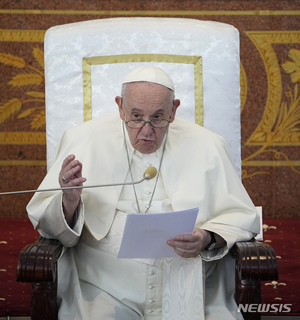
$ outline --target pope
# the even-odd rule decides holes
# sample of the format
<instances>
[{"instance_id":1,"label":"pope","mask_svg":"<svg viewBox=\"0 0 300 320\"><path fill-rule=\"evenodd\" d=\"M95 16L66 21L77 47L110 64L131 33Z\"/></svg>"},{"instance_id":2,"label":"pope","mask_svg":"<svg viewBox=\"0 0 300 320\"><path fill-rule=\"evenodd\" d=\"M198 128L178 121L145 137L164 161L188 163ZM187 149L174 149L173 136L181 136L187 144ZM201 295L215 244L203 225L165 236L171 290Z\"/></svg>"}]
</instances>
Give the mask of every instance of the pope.
<instances>
[{"instance_id":1,"label":"pope","mask_svg":"<svg viewBox=\"0 0 300 320\"><path fill-rule=\"evenodd\" d=\"M119 111L89 121L65 132L58 146L54 162L39 188L46 189L56 185L61 187L84 186L87 182L92 185L123 182L129 183L139 180L146 168L152 166L157 169L156 177L143 183L103 188L72 189L35 194L26 208L33 225L44 237L58 239L66 248L58 264L58 289L59 319L120 319L124 320L147 319L151 320L166 319L243 319L234 301L234 272L233 261L227 253L236 241L249 240L259 232L259 220L254 206L235 171L226 142L222 137L200 126L176 117L176 113L181 101L176 98L173 81L165 71L152 65L137 68L127 75L122 84L121 95L114 98ZM121 259L117 258L127 215L134 212L145 213L170 212L200 207L193 234L179 235L167 243L175 250L176 257L160 259Z\"/></svg>"}]
</instances>

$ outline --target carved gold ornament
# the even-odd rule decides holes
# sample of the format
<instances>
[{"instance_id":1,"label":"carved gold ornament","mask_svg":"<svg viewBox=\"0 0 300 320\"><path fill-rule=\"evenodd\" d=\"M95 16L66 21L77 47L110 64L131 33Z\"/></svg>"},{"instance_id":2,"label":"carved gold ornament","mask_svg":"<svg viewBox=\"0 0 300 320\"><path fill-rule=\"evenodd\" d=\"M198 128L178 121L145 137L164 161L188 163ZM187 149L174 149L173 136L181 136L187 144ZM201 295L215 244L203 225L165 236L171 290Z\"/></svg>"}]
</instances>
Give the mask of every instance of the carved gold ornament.
<instances>
[{"instance_id":1,"label":"carved gold ornament","mask_svg":"<svg viewBox=\"0 0 300 320\"><path fill-rule=\"evenodd\" d=\"M300 43L300 32L295 31L277 32L246 32L257 48L260 53L266 68L268 83L268 96L263 116L258 126L247 141L246 145L260 146L255 152L242 160L242 166L271 166L282 165L289 166L294 172L299 174L300 172L296 167L300 166L300 160L291 160L286 152L278 150L277 146L300 146L300 100L299 93L300 71L300 51L294 48L290 50L286 61L280 66L272 44L277 43L285 44ZM288 102L282 98L282 87L281 70L290 75L291 83L285 93ZM249 175L244 168L241 178L245 179L257 174L270 174L267 172L259 171L253 174ZM269 160L258 160L262 153L271 159Z\"/></svg>"},{"instance_id":2,"label":"carved gold ornament","mask_svg":"<svg viewBox=\"0 0 300 320\"><path fill-rule=\"evenodd\" d=\"M26 91L27 99L23 100L14 97L0 105L0 123L4 122L12 116L17 114L17 119L30 118L31 129L39 129L45 125L45 110L44 106L45 102L45 96L44 92L36 91ZM41 70L38 69L28 64L23 58L6 53L0 53L0 62L7 65L20 69L22 69L20 73L12 77L7 84L13 87L25 87L39 85L44 82L44 52L38 48L33 48L32 53ZM27 109L23 107L29 103L33 106Z\"/></svg>"}]
</instances>

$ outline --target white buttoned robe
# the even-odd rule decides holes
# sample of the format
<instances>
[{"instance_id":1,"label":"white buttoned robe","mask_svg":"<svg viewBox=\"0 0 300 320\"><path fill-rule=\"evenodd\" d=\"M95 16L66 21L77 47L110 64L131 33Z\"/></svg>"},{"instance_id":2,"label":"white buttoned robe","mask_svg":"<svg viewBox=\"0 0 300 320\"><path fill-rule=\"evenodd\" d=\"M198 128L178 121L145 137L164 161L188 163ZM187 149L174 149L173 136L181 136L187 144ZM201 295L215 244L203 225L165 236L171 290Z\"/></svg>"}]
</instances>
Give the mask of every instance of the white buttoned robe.
<instances>
[{"instance_id":1,"label":"white buttoned robe","mask_svg":"<svg viewBox=\"0 0 300 320\"><path fill-rule=\"evenodd\" d=\"M36 193L26 208L34 227L45 237L58 239L67 248L58 263L59 280L58 285L59 319L111 319L126 320L145 319L154 320L163 319L158 299L162 299L162 308L169 303L162 298L163 263L157 261L151 264L128 259L118 259L114 256L115 248L110 252L100 251L118 228L119 218L124 222L124 216L115 214L122 190L122 186L115 187L83 189L77 222L73 229L69 228L64 219L62 209L62 191ZM234 261L227 253L236 241L249 240L259 232L259 219L255 208L236 173L224 139L201 126L177 118L170 126L160 175L171 208L175 211L199 207L196 226L220 234L228 244L223 248L210 251L202 251L199 258L199 264L203 265L203 309L194 311L196 318L199 312L199 319L242 319L234 300ZM121 122L117 113L89 121L66 131L60 142L54 162L40 186L41 189L59 187L58 176L63 161L67 155L74 154L83 164L83 176L87 178L86 185L110 184L124 182L128 174L128 165ZM191 320L191 316L185 315L179 311L172 320L182 319ZM128 150L130 161L133 156L134 150L130 146ZM132 271L128 277L124 275L125 268ZM188 265L190 259L177 258ZM130 283L125 287L123 282L127 279ZM197 294L194 298L196 306Z\"/></svg>"}]
</instances>

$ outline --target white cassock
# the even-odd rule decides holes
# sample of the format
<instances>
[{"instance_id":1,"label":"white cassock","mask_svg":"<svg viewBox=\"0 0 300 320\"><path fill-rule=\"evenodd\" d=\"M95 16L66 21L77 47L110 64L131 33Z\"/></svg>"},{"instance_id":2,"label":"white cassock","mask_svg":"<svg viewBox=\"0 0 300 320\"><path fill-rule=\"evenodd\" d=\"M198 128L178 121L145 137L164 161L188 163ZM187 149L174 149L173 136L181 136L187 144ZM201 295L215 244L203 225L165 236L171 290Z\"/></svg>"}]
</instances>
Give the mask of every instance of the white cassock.
<instances>
[{"instance_id":1,"label":"white cassock","mask_svg":"<svg viewBox=\"0 0 300 320\"><path fill-rule=\"evenodd\" d=\"M32 222L42 235L60 240L66 249L58 264L58 287L59 319L90 319L147 320L242 319L234 300L234 261L227 253L236 241L249 240L259 232L259 220L255 208L236 174L224 139L206 129L177 118L170 126L160 173L149 213L183 210L199 207L196 226L219 234L227 241L227 245L220 249L202 252L198 258L186 259L180 257L163 259L117 259L117 255L127 213L137 212L137 206L132 186L103 188L83 189L82 197L76 225L71 230L65 221L62 210L62 192L36 193L28 205L27 209ZM59 187L58 176L63 161L67 155L74 154L83 164L83 174L87 179L86 185L93 185L131 181L121 122L118 115L114 114L95 119L67 131L61 140L55 161L41 185L41 189ZM162 153L163 146L153 154L142 154L134 150L127 138L128 152L134 180L139 180L148 165L158 168ZM141 210L145 211L154 190L155 178L135 186Z\"/></svg>"}]
</instances>

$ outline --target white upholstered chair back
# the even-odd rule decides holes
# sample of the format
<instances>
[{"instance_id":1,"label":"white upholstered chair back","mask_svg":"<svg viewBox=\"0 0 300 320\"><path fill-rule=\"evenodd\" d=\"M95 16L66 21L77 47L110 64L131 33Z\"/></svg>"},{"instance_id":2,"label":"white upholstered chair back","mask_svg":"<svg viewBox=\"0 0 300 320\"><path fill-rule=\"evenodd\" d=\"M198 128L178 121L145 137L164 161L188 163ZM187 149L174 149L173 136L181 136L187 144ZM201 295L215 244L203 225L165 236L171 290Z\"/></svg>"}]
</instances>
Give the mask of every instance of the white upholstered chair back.
<instances>
[{"instance_id":1,"label":"white upholstered chair back","mask_svg":"<svg viewBox=\"0 0 300 320\"><path fill-rule=\"evenodd\" d=\"M122 80L128 72L143 64L152 64L160 67L169 73L175 84L175 96L182 101L177 115L207 128L222 135L227 141L231 150L237 171L240 175L241 160L240 153L240 81L239 32L231 25L215 22L176 18L111 18L74 23L52 27L46 32L45 41L46 118L47 144L47 160L50 165L57 144L63 132L68 128L105 113L117 111L117 107L114 101L115 96L120 94Z\"/></svg>"}]
</instances>

